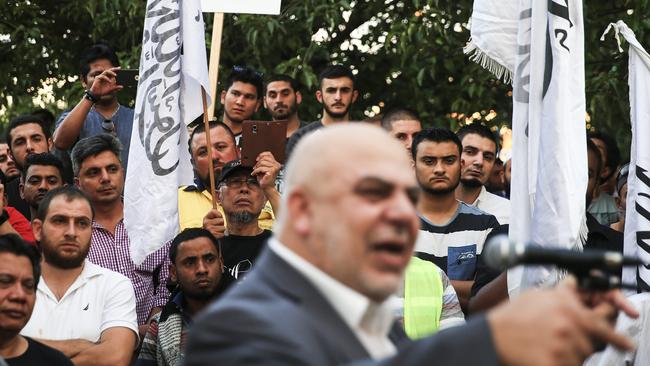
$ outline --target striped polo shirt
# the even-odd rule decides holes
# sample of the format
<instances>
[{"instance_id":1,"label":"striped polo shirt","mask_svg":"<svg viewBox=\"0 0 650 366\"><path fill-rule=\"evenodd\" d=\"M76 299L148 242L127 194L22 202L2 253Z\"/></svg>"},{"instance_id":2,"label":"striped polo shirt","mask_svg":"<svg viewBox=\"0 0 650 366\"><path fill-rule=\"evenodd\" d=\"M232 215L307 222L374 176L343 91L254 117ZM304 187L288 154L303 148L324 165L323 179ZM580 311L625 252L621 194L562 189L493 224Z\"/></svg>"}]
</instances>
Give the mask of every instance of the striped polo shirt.
<instances>
[{"instance_id":1,"label":"striped polo shirt","mask_svg":"<svg viewBox=\"0 0 650 366\"><path fill-rule=\"evenodd\" d=\"M420 214L421 226L415 248L416 254L419 258L433 262L445 272L451 280L473 280L475 275L477 258L481 253L487 236L491 230L500 224L494 216L463 202L459 201L459 208L447 224L443 225L435 225Z\"/></svg>"}]
</instances>

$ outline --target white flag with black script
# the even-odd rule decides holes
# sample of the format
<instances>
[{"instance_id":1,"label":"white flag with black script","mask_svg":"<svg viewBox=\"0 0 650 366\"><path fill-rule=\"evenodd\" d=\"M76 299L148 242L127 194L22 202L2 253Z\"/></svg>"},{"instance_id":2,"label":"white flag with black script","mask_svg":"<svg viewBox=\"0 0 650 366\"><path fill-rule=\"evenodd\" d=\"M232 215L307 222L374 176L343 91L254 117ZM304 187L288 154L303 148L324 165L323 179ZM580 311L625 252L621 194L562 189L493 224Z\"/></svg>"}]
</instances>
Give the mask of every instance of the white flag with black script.
<instances>
[{"instance_id":1,"label":"white flag with black script","mask_svg":"<svg viewBox=\"0 0 650 366\"><path fill-rule=\"evenodd\" d=\"M177 190L180 185L191 184L193 176L187 144L188 137L187 124L202 114L201 86L209 90L204 24L198 0L148 0L144 25L142 51L140 61L140 78L137 92L133 130L129 155L129 166L125 184L124 211L125 225L130 237L132 259L137 264L174 237L178 231L178 213Z\"/></svg>"},{"instance_id":2,"label":"white flag with black script","mask_svg":"<svg viewBox=\"0 0 650 366\"><path fill-rule=\"evenodd\" d=\"M624 255L638 257L646 263L650 263L650 144L648 140L650 133L650 56L636 38L634 33L624 22L619 20L616 24L611 24L605 33L613 26L617 34L622 35L629 44L629 93L631 113L632 138L628 180L624 242ZM639 292L650 292L650 270L644 266L623 268L623 282L629 284L636 284ZM627 291L629 296L636 291Z\"/></svg>"},{"instance_id":3,"label":"white flag with black script","mask_svg":"<svg viewBox=\"0 0 650 366\"><path fill-rule=\"evenodd\" d=\"M521 0L519 8L519 29L517 39L517 53L513 78L513 132L510 239L520 242L532 242L547 247L559 247L580 250L586 237L585 214L585 199L588 176L587 167L585 116L583 13L581 0L557 0L545 1ZM524 288L554 283L561 275L553 268L525 267L510 272L508 276L509 292L514 295Z\"/></svg>"}]
</instances>

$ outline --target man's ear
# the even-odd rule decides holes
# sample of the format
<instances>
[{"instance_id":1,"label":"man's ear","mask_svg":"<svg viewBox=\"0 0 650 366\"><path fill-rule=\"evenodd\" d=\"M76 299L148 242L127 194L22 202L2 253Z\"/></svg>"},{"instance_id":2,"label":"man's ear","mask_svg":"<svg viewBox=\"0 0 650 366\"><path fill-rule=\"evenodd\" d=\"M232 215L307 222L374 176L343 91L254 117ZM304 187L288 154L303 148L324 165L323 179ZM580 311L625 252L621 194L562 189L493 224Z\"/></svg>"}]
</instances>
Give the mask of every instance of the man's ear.
<instances>
[{"instance_id":1,"label":"man's ear","mask_svg":"<svg viewBox=\"0 0 650 366\"><path fill-rule=\"evenodd\" d=\"M84 76L80 74L79 76L80 78L81 83L84 89L88 89L89 87L89 85L87 85L87 80L85 76L84 78Z\"/></svg>"},{"instance_id":2,"label":"man's ear","mask_svg":"<svg viewBox=\"0 0 650 366\"><path fill-rule=\"evenodd\" d=\"M308 235L310 233L313 220L313 214L310 203L305 194L302 190L297 189L291 193L287 200L287 209L291 219L289 223L298 234L302 236Z\"/></svg>"},{"instance_id":3,"label":"man's ear","mask_svg":"<svg viewBox=\"0 0 650 366\"><path fill-rule=\"evenodd\" d=\"M169 266L169 273L171 281L177 284L178 282L176 267L175 265L170 263Z\"/></svg>"},{"instance_id":4,"label":"man's ear","mask_svg":"<svg viewBox=\"0 0 650 366\"><path fill-rule=\"evenodd\" d=\"M33 235L38 242L41 242L42 238L42 232L41 232L43 224L41 220L37 218L34 218L31 223Z\"/></svg>"},{"instance_id":5,"label":"man's ear","mask_svg":"<svg viewBox=\"0 0 650 366\"><path fill-rule=\"evenodd\" d=\"M352 103L355 103L358 97L359 93L359 91L355 89L353 92Z\"/></svg>"},{"instance_id":6,"label":"man's ear","mask_svg":"<svg viewBox=\"0 0 650 366\"><path fill-rule=\"evenodd\" d=\"M319 90L317 90L316 93L316 98L318 102L322 104L323 103L323 99L322 92Z\"/></svg>"},{"instance_id":7,"label":"man's ear","mask_svg":"<svg viewBox=\"0 0 650 366\"><path fill-rule=\"evenodd\" d=\"M74 187L75 185L78 189L80 186L80 182L78 177L74 177L73 179Z\"/></svg>"},{"instance_id":8,"label":"man's ear","mask_svg":"<svg viewBox=\"0 0 650 366\"><path fill-rule=\"evenodd\" d=\"M225 104L226 90L222 91L221 94L220 101L223 106Z\"/></svg>"},{"instance_id":9,"label":"man's ear","mask_svg":"<svg viewBox=\"0 0 650 366\"><path fill-rule=\"evenodd\" d=\"M300 105L302 101L302 96L300 92L298 91L294 94L296 94L296 105Z\"/></svg>"},{"instance_id":10,"label":"man's ear","mask_svg":"<svg viewBox=\"0 0 650 366\"><path fill-rule=\"evenodd\" d=\"M53 146L53 141L51 137L47 139L48 143L48 151L51 151L54 145Z\"/></svg>"},{"instance_id":11,"label":"man's ear","mask_svg":"<svg viewBox=\"0 0 650 366\"><path fill-rule=\"evenodd\" d=\"M268 110L269 108L266 100L266 96L264 96L263 99L263 104L264 108Z\"/></svg>"}]
</instances>

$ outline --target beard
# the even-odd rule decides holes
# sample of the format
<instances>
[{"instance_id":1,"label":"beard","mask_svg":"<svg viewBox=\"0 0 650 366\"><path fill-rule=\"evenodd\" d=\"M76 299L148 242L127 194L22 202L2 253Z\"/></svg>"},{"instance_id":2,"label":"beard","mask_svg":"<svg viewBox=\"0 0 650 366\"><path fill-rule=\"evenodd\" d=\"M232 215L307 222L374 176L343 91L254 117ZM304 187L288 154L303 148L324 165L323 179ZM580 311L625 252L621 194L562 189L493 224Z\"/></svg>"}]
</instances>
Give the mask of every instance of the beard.
<instances>
[{"instance_id":1,"label":"beard","mask_svg":"<svg viewBox=\"0 0 650 366\"><path fill-rule=\"evenodd\" d=\"M461 178L460 181L464 186L472 188L477 188L483 186L483 184L479 179L473 178L469 179L465 179Z\"/></svg>"},{"instance_id":2,"label":"beard","mask_svg":"<svg viewBox=\"0 0 650 366\"><path fill-rule=\"evenodd\" d=\"M287 111L284 113L277 113L273 111L270 112L271 116L272 116L273 120L288 120L290 116L291 116L295 113L297 109L297 106L294 102L292 105L287 107Z\"/></svg>"},{"instance_id":3,"label":"beard","mask_svg":"<svg viewBox=\"0 0 650 366\"><path fill-rule=\"evenodd\" d=\"M187 298L199 301L207 301L212 299L216 296L219 286L215 284L214 288L209 288L197 290L195 291L188 288L182 288L183 294Z\"/></svg>"},{"instance_id":4,"label":"beard","mask_svg":"<svg viewBox=\"0 0 650 366\"><path fill-rule=\"evenodd\" d=\"M43 241L45 242L41 242L41 246L43 255L45 261L55 267L63 269L71 269L80 267L83 263L86 258L90 248L90 245L88 245L84 248L80 248L80 252L76 256L72 257L64 257L50 245L47 241Z\"/></svg>"},{"instance_id":5,"label":"beard","mask_svg":"<svg viewBox=\"0 0 650 366\"><path fill-rule=\"evenodd\" d=\"M234 212L233 212L228 215L228 219L231 223L236 224L242 225L249 224L255 220L259 216L260 212L256 214L248 211L236 211Z\"/></svg>"},{"instance_id":6,"label":"beard","mask_svg":"<svg viewBox=\"0 0 650 366\"><path fill-rule=\"evenodd\" d=\"M351 104L347 106L346 110L340 113L334 112L325 104L323 104L325 112L329 116L334 119L340 119L345 117L348 113L350 109L351 105Z\"/></svg>"}]
</instances>

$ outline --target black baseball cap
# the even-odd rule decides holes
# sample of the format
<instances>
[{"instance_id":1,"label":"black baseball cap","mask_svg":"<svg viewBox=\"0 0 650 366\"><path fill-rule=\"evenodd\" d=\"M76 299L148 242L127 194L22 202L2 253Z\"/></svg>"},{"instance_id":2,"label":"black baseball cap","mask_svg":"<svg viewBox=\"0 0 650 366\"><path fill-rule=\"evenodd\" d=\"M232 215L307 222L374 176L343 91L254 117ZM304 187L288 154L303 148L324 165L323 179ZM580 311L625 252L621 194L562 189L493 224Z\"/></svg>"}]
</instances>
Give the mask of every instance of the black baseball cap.
<instances>
[{"instance_id":1,"label":"black baseball cap","mask_svg":"<svg viewBox=\"0 0 650 366\"><path fill-rule=\"evenodd\" d=\"M242 165L241 160L234 160L225 164L221 169L221 173L218 179L218 184L220 184L229 176L238 171L242 170L248 171L249 173L253 171L252 167L247 167Z\"/></svg>"}]
</instances>

